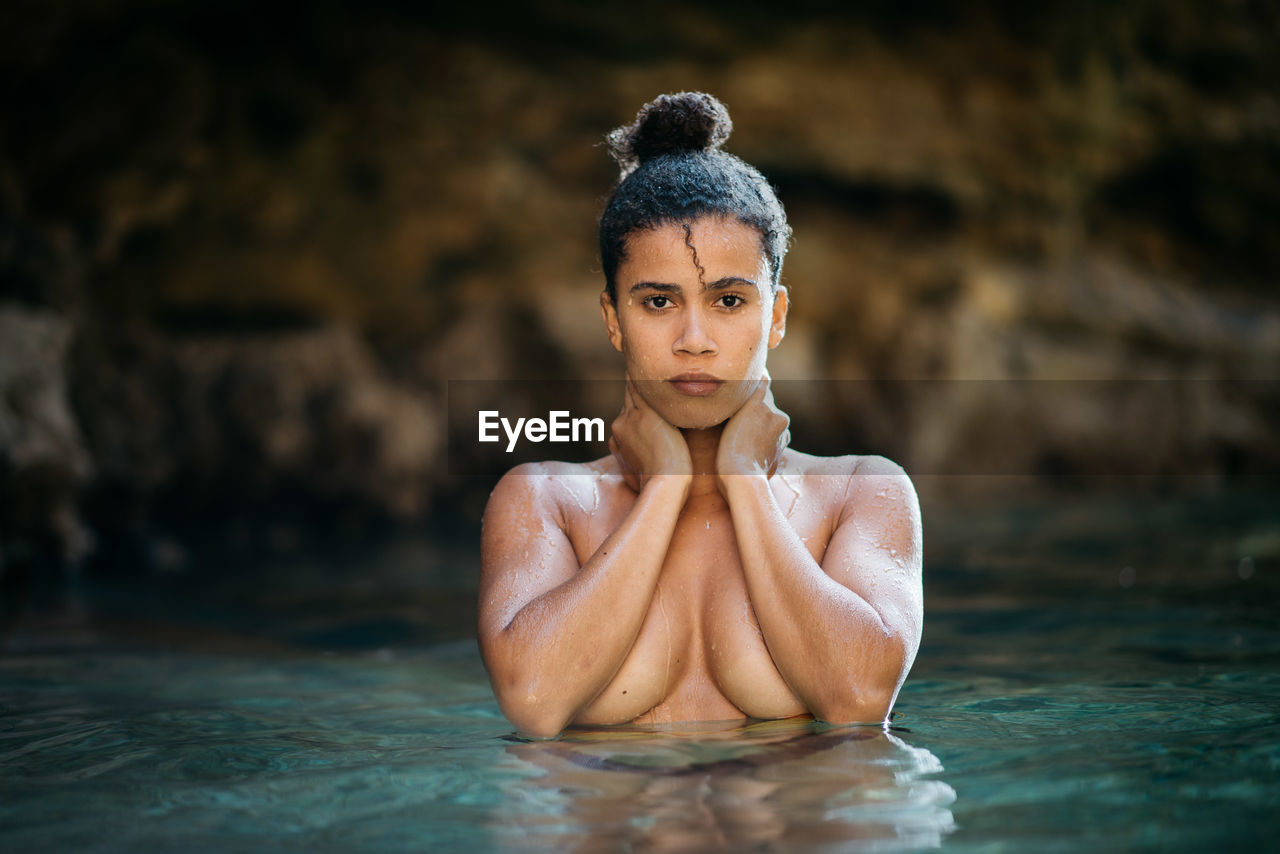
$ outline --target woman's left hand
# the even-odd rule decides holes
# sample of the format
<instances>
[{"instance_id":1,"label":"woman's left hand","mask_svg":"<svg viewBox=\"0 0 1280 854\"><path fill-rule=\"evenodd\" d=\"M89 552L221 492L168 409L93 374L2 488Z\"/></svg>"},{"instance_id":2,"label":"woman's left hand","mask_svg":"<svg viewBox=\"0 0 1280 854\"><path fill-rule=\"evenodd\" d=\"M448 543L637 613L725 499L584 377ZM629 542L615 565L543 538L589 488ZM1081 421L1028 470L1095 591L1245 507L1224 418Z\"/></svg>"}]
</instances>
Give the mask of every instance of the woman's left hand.
<instances>
[{"instance_id":1,"label":"woman's left hand","mask_svg":"<svg viewBox=\"0 0 1280 854\"><path fill-rule=\"evenodd\" d=\"M758 387L743 405L727 422L720 438L716 462L717 480L721 493L725 492L724 476L746 474L763 474L770 477L774 474L790 440L789 417L775 405L770 387L770 378L767 373L761 379Z\"/></svg>"}]
</instances>

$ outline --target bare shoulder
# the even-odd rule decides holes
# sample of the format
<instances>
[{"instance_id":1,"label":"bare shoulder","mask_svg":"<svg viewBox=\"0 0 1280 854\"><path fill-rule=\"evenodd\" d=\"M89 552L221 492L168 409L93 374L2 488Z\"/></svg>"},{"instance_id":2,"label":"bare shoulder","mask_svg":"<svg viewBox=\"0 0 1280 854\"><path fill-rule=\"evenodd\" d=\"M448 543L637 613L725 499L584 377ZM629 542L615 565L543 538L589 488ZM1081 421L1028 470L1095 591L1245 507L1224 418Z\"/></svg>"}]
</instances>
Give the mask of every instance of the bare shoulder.
<instances>
[{"instance_id":1,"label":"bare shoulder","mask_svg":"<svg viewBox=\"0 0 1280 854\"><path fill-rule=\"evenodd\" d=\"M601 484L622 483L622 476L613 457L606 457L594 461L583 463L552 461L521 464L508 471L499 481L490 495L484 517L486 523L499 517L536 515L553 518L564 528L566 509L580 507L582 493L591 491Z\"/></svg>"},{"instance_id":2,"label":"bare shoulder","mask_svg":"<svg viewBox=\"0 0 1280 854\"><path fill-rule=\"evenodd\" d=\"M797 475L803 478L810 492L823 496L825 505L833 507L839 504L842 517L852 512L864 517L869 513L889 513L905 517L918 524L919 510L915 488L902 466L886 457L875 455L849 455L826 457L788 450L778 471L785 475Z\"/></svg>"},{"instance_id":3,"label":"bare shoulder","mask_svg":"<svg viewBox=\"0 0 1280 854\"><path fill-rule=\"evenodd\" d=\"M485 510L486 522L492 516L505 513L513 509L523 513L553 509L558 503L558 494L565 479L582 473L583 465L552 461L521 464L511 469L500 479L490 495Z\"/></svg>"},{"instance_id":4,"label":"bare shoulder","mask_svg":"<svg viewBox=\"0 0 1280 854\"><path fill-rule=\"evenodd\" d=\"M814 455L788 448L779 471L808 475L827 475L846 476L856 474L868 474L905 475L905 471L901 466L885 457L876 455L859 455L823 456Z\"/></svg>"},{"instance_id":5,"label":"bare shoulder","mask_svg":"<svg viewBox=\"0 0 1280 854\"><path fill-rule=\"evenodd\" d=\"M910 482L904 468L897 463L885 457L877 455L863 455L850 458L856 461L853 474L858 475L876 475L900 477Z\"/></svg>"},{"instance_id":6,"label":"bare shoulder","mask_svg":"<svg viewBox=\"0 0 1280 854\"><path fill-rule=\"evenodd\" d=\"M854 462L848 476L846 511L852 508L863 514L874 511L909 518L918 527L919 512L918 499L914 485L902 466L887 458L877 455L864 455L852 458Z\"/></svg>"},{"instance_id":7,"label":"bare shoulder","mask_svg":"<svg viewBox=\"0 0 1280 854\"><path fill-rule=\"evenodd\" d=\"M868 601L887 624L918 642L922 610L923 545L921 515L916 489L901 464L879 455L854 455L828 458L811 457L811 470L827 476L809 479L828 482L826 497L836 522L822 564L825 572ZM875 579L894 578L902 583L876 586Z\"/></svg>"},{"instance_id":8,"label":"bare shoulder","mask_svg":"<svg viewBox=\"0 0 1280 854\"><path fill-rule=\"evenodd\" d=\"M481 638L491 638L511 621L517 612L536 597L571 578L581 568L570 538L570 518L581 501L575 498L575 490L588 487L597 476L592 464L546 462L519 465L505 474L491 493L483 516L481 536L480 611Z\"/></svg>"},{"instance_id":9,"label":"bare shoulder","mask_svg":"<svg viewBox=\"0 0 1280 854\"><path fill-rule=\"evenodd\" d=\"M902 466L882 456L874 455L849 455L825 457L788 449L778 469L779 473L811 477L846 479L861 476L880 476L901 479L905 485L910 486L910 480Z\"/></svg>"}]
</instances>

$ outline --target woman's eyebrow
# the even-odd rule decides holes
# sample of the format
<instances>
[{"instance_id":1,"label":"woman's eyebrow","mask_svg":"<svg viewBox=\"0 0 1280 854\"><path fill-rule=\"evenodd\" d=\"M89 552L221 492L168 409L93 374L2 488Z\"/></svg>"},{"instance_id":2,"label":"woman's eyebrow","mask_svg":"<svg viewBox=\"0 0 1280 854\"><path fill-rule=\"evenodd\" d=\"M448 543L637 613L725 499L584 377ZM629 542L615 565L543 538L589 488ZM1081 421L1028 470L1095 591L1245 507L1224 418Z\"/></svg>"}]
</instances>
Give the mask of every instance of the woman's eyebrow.
<instances>
[{"instance_id":1,"label":"woman's eyebrow","mask_svg":"<svg viewBox=\"0 0 1280 854\"><path fill-rule=\"evenodd\" d=\"M708 284L703 287L703 291L723 289L737 285L746 285L753 288L757 287L757 283L753 280L738 276L727 276Z\"/></svg>"},{"instance_id":2,"label":"woman's eyebrow","mask_svg":"<svg viewBox=\"0 0 1280 854\"><path fill-rule=\"evenodd\" d=\"M678 294L682 293L682 289L679 285L670 283L650 282L638 282L630 287L629 292L633 293L644 290L654 290Z\"/></svg>"},{"instance_id":3,"label":"woman's eyebrow","mask_svg":"<svg viewBox=\"0 0 1280 854\"><path fill-rule=\"evenodd\" d=\"M738 276L728 276L702 286L704 291L723 289L739 285L744 285L754 288L758 286L754 280ZM630 287L629 292L633 293L644 290L654 290L678 294L682 293L682 286L673 283L651 282L637 282Z\"/></svg>"}]
</instances>

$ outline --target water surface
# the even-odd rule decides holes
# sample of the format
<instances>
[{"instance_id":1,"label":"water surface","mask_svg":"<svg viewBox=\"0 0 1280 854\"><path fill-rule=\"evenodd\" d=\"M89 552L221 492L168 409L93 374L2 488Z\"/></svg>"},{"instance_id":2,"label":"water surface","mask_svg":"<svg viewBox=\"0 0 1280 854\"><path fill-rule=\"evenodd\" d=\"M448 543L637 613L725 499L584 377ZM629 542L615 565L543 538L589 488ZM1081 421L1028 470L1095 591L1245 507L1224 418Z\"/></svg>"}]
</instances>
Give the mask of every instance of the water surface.
<instances>
[{"instance_id":1,"label":"water surface","mask_svg":"<svg viewBox=\"0 0 1280 854\"><path fill-rule=\"evenodd\" d=\"M474 577L463 551L401 545L367 560L359 574L276 565L272 575L227 580L193 598L190 585L90 586L20 625L0 663L0 846L9 851L509 850L1014 851L1196 851L1264 847L1280 829L1280 634L1275 617L1278 524L1252 496L1233 510L1220 499L1079 507L1076 501L976 516L940 530L930 573L925 643L889 728L831 727L803 720L574 731L555 741L521 741L498 712L467 625ZM329 577L326 598L298 581Z\"/></svg>"}]
</instances>

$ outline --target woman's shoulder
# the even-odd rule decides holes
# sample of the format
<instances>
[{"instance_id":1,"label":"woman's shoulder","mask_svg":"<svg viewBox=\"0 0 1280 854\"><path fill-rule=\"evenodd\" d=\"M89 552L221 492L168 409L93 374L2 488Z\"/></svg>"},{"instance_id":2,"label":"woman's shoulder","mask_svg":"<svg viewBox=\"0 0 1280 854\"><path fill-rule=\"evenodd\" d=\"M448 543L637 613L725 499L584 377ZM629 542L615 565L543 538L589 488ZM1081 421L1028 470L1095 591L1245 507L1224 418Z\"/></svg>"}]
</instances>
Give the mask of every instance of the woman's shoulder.
<instances>
[{"instance_id":1,"label":"woman's shoulder","mask_svg":"<svg viewBox=\"0 0 1280 854\"><path fill-rule=\"evenodd\" d=\"M852 515L864 521L876 519L914 520L911 524L919 526L919 501L915 486L901 465L881 455L849 455L833 457L822 457L789 450L783 462L790 465L779 467L779 474L799 474L804 485L797 491L809 494L820 506L837 513L838 525Z\"/></svg>"},{"instance_id":2,"label":"woman's shoulder","mask_svg":"<svg viewBox=\"0 0 1280 854\"><path fill-rule=\"evenodd\" d=\"M580 463L557 461L530 462L515 466L501 478L491 494L489 501L489 509L514 504L526 511L535 509L558 510L568 501L576 505L581 503L579 493L583 490L593 491L603 485L623 482L616 461L610 456L593 461Z\"/></svg>"},{"instance_id":3,"label":"woman's shoulder","mask_svg":"<svg viewBox=\"0 0 1280 854\"><path fill-rule=\"evenodd\" d=\"M521 478L551 478L586 473L585 469L588 464L557 461L543 461L539 462L528 462L520 464L507 471L502 480Z\"/></svg>"},{"instance_id":4,"label":"woman's shoulder","mask_svg":"<svg viewBox=\"0 0 1280 854\"><path fill-rule=\"evenodd\" d=\"M560 478L583 477L606 477L612 475L620 475L616 459L610 455L594 460L580 463L560 461L529 462L515 466L504 475L502 479L532 478L536 480L553 481Z\"/></svg>"},{"instance_id":5,"label":"woman's shoulder","mask_svg":"<svg viewBox=\"0 0 1280 854\"><path fill-rule=\"evenodd\" d=\"M879 455L861 455L823 456L813 455L792 449L788 449L779 468L779 472L790 474L825 476L877 475L906 477L906 473L902 466L887 458Z\"/></svg>"}]
</instances>

